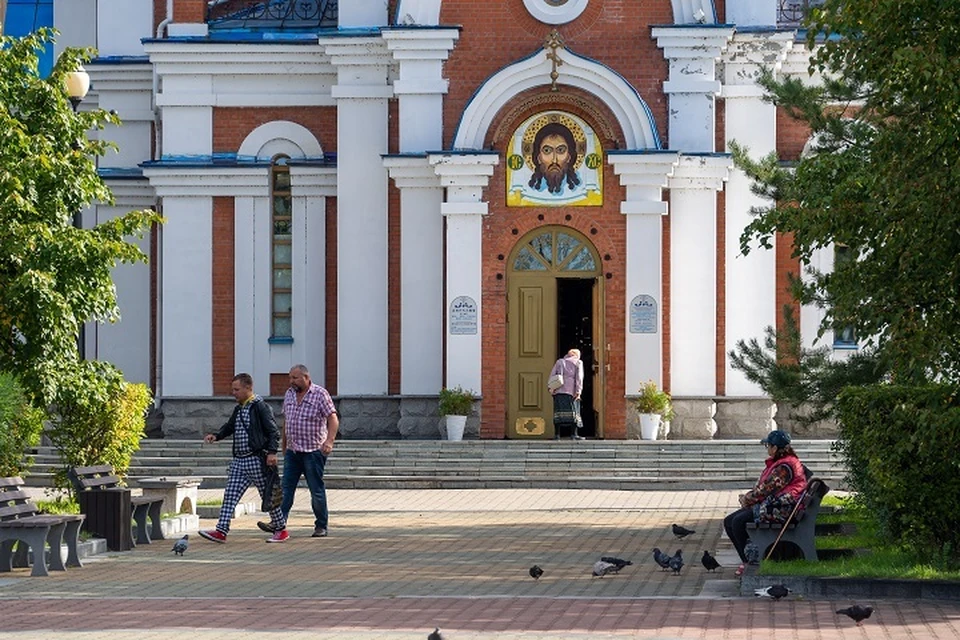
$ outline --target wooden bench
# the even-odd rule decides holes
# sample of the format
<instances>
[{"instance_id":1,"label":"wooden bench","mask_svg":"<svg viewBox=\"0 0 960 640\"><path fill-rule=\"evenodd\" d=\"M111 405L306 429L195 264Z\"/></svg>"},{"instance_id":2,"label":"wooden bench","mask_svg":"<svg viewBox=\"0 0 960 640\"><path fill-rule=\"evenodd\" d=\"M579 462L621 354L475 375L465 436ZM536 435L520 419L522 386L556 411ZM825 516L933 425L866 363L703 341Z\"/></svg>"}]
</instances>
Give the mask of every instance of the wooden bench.
<instances>
[{"instance_id":1,"label":"wooden bench","mask_svg":"<svg viewBox=\"0 0 960 640\"><path fill-rule=\"evenodd\" d=\"M85 516L74 514L40 514L23 489L24 483L20 477L0 477L0 572L11 572L13 567L14 545L17 541L28 546L33 556L32 576L48 576L45 545L49 545L49 570L66 571L66 566L81 567L78 551L79 530ZM61 553L61 544L67 543L68 556L65 566Z\"/></svg>"},{"instance_id":2,"label":"wooden bench","mask_svg":"<svg viewBox=\"0 0 960 640\"><path fill-rule=\"evenodd\" d=\"M161 526L161 509L163 502L163 496L133 496L128 488L121 486L121 481L109 464L85 467L73 467L68 474L77 495L81 510L87 517L85 528L107 539L108 548L112 550L129 550L137 544L150 544L153 539L164 539ZM131 515L137 526L136 540L134 540L130 524ZM148 517L152 526L148 529L147 523Z\"/></svg>"},{"instance_id":3,"label":"wooden bench","mask_svg":"<svg viewBox=\"0 0 960 640\"><path fill-rule=\"evenodd\" d=\"M777 546L785 542L794 544L801 552L805 560L814 561L818 560L815 544L815 530L816 518L820 510L822 499L830 490L829 486L819 478L811 477L808 481L807 489L800 500L804 507L787 527ZM766 558L770 548L777 539L784 527L779 523L747 523L747 532L752 541L761 551L760 558Z\"/></svg>"}]
</instances>

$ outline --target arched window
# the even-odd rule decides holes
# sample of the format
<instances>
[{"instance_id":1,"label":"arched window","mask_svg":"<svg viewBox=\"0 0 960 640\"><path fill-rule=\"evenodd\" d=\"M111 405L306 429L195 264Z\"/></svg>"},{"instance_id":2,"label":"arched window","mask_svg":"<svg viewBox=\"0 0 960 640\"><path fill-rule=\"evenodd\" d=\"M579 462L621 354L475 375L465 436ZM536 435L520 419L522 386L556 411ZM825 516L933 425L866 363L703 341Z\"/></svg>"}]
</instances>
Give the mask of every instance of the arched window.
<instances>
[{"instance_id":1,"label":"arched window","mask_svg":"<svg viewBox=\"0 0 960 640\"><path fill-rule=\"evenodd\" d=\"M271 334L272 338L292 339L292 203L288 157L284 155L278 155L272 160L271 173L272 244L271 250L272 270L272 295Z\"/></svg>"},{"instance_id":2,"label":"arched window","mask_svg":"<svg viewBox=\"0 0 960 640\"><path fill-rule=\"evenodd\" d=\"M558 227L548 227L532 234L524 244L515 252L512 265L513 271L576 272L581 275L599 271L598 262L589 246L579 234L571 230Z\"/></svg>"}]
</instances>

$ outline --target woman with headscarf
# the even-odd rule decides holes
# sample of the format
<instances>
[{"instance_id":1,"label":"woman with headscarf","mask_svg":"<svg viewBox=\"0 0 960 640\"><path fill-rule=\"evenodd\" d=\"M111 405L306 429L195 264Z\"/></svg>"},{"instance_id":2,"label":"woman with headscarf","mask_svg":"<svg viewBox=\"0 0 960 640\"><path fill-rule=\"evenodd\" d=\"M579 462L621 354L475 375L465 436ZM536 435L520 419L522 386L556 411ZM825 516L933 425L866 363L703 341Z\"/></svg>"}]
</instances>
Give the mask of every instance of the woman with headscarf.
<instances>
[{"instance_id":1,"label":"woman with headscarf","mask_svg":"<svg viewBox=\"0 0 960 640\"><path fill-rule=\"evenodd\" d=\"M562 433L569 431L571 439L576 440L585 439L578 434L578 429L582 427L582 420L580 412L580 399L583 386L584 372L579 349L574 348L569 350L565 356L557 360L549 376L561 375L563 383L558 387L549 391L553 394L555 439L559 439Z\"/></svg>"}]
</instances>

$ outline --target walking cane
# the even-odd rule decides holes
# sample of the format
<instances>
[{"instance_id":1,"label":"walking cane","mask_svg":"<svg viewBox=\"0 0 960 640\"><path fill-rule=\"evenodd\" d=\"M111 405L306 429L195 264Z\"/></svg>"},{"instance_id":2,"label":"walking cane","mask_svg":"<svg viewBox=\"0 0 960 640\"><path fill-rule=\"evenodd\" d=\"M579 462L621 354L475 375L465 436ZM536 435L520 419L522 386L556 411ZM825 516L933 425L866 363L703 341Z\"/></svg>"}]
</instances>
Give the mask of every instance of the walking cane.
<instances>
[{"instance_id":1,"label":"walking cane","mask_svg":"<svg viewBox=\"0 0 960 640\"><path fill-rule=\"evenodd\" d=\"M763 561L769 560L779 542L784 534L810 489L809 484L796 503L790 515L787 520L783 525L781 530L775 541Z\"/></svg>"}]
</instances>

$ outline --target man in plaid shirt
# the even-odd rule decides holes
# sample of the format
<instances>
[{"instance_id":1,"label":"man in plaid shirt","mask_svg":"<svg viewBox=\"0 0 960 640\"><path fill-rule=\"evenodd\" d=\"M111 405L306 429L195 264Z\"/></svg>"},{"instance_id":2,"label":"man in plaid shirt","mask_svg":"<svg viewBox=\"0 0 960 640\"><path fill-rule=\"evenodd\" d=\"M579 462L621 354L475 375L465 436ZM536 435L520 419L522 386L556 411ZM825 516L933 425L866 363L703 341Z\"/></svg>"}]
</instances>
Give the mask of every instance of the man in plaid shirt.
<instances>
[{"instance_id":1,"label":"man in plaid shirt","mask_svg":"<svg viewBox=\"0 0 960 640\"><path fill-rule=\"evenodd\" d=\"M329 517L323 475L325 464L328 456L332 451L339 425L338 417L332 400L327 390L311 381L306 365L298 364L289 371L290 387L285 394L282 411L285 419L281 448L284 452L283 486L282 522L285 522L293 503L300 477L305 476L311 495L311 504L315 517L315 526L312 537L326 537ZM287 538L287 533L278 522L271 518L271 522L257 522L262 530Z\"/></svg>"}]
</instances>

